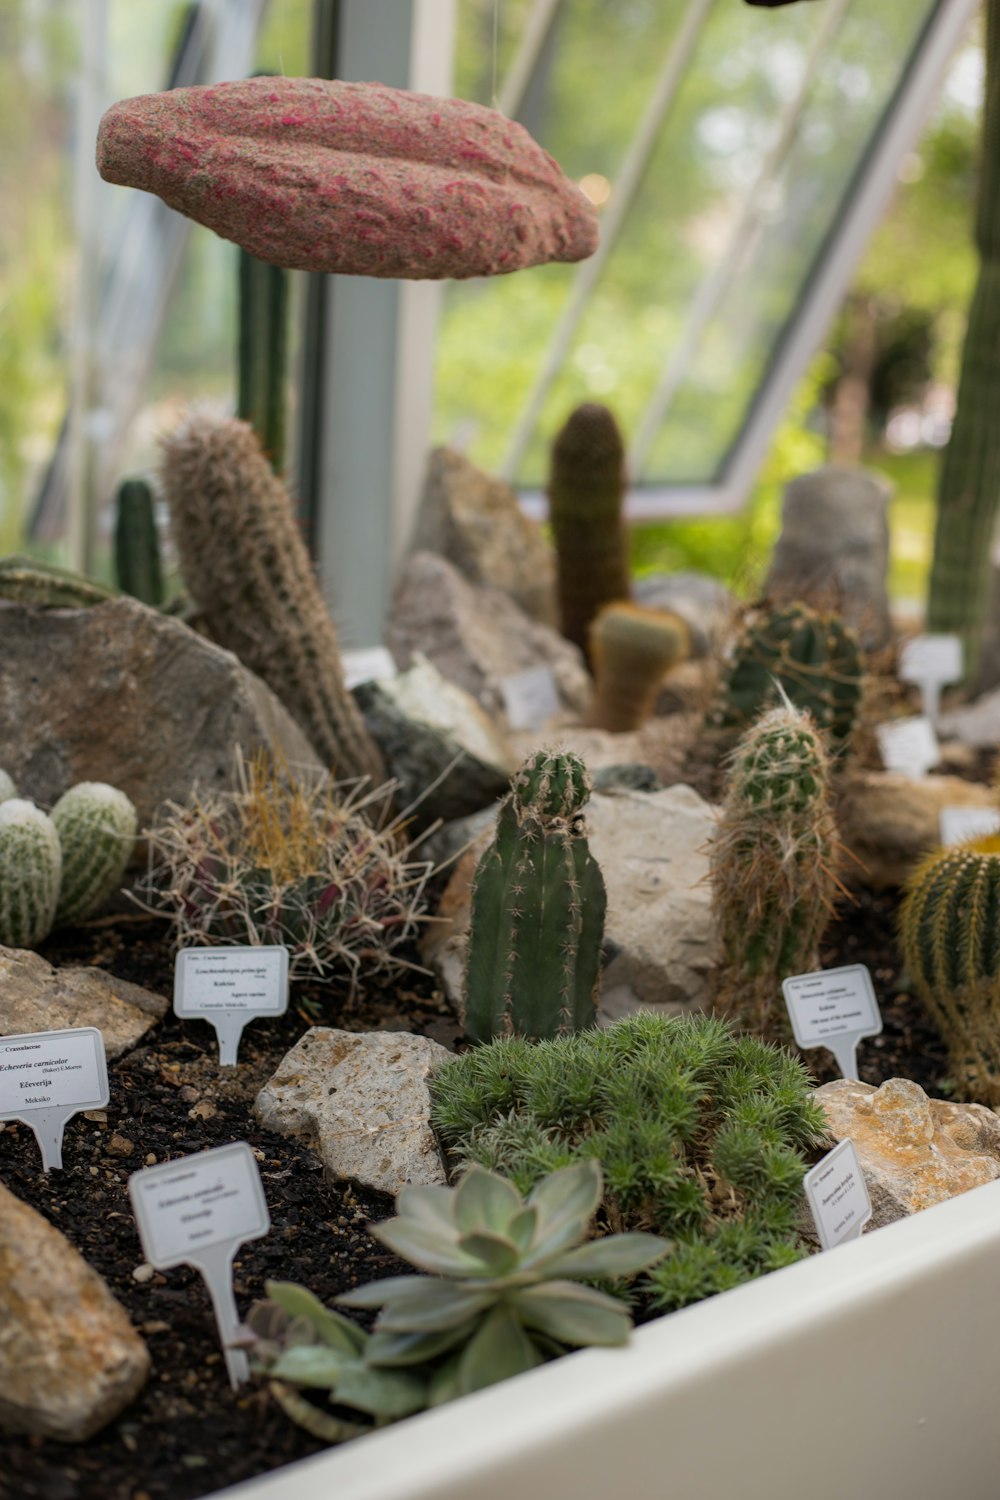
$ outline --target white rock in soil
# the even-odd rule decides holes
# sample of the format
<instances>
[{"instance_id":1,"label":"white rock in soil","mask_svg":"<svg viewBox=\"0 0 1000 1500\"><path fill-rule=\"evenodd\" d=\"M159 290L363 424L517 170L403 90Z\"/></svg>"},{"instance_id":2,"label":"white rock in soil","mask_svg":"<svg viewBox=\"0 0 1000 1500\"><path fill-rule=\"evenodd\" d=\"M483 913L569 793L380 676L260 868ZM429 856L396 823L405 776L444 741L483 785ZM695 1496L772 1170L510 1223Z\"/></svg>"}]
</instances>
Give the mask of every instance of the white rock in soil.
<instances>
[{"instance_id":1,"label":"white rock in soil","mask_svg":"<svg viewBox=\"0 0 1000 1500\"><path fill-rule=\"evenodd\" d=\"M24 1433L71 1442L84 1441L114 1419L140 1391L150 1370L148 1349L103 1281L56 1228L0 1184L0 1429L12 1433Z\"/></svg>"},{"instance_id":2,"label":"white rock in soil","mask_svg":"<svg viewBox=\"0 0 1000 1500\"><path fill-rule=\"evenodd\" d=\"M0 947L0 1036L91 1026L100 1029L109 1061L135 1046L148 1029L164 1016L168 1008L168 1000L135 984L117 979L94 967L54 968L36 953L25 950Z\"/></svg>"},{"instance_id":3,"label":"white rock in soil","mask_svg":"<svg viewBox=\"0 0 1000 1500\"><path fill-rule=\"evenodd\" d=\"M989 787L956 777L935 775L918 780L900 773L861 770L847 774L840 785L836 810L841 839L857 860L845 863L845 876L851 883L879 889L900 885L910 876L917 861L940 844L940 813L945 806L995 808L995 796Z\"/></svg>"},{"instance_id":4,"label":"white rock in soil","mask_svg":"<svg viewBox=\"0 0 1000 1500\"><path fill-rule=\"evenodd\" d=\"M327 1170L336 1178L353 1180L366 1187L394 1196L407 1183L422 1185L445 1183L446 1175L429 1121L430 1104L426 1078L453 1054L432 1039L398 1032L353 1033L329 1028L312 1028L289 1052L258 1096L254 1110L261 1125L280 1134L301 1135L313 1142Z\"/></svg>"}]
</instances>

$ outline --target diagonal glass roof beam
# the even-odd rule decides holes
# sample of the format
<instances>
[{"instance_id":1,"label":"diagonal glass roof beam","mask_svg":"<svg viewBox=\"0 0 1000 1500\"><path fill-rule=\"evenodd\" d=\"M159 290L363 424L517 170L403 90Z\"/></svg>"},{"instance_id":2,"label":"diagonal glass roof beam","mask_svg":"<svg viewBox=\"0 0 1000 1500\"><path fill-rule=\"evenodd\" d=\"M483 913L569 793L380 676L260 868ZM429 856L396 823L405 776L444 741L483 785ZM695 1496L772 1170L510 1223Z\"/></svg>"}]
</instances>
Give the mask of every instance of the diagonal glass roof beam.
<instances>
[{"instance_id":1,"label":"diagonal glass roof beam","mask_svg":"<svg viewBox=\"0 0 1000 1500\"><path fill-rule=\"evenodd\" d=\"M526 21L518 49L496 101L496 109L511 119L516 119L536 70L542 52L565 0L535 0Z\"/></svg>"}]
</instances>

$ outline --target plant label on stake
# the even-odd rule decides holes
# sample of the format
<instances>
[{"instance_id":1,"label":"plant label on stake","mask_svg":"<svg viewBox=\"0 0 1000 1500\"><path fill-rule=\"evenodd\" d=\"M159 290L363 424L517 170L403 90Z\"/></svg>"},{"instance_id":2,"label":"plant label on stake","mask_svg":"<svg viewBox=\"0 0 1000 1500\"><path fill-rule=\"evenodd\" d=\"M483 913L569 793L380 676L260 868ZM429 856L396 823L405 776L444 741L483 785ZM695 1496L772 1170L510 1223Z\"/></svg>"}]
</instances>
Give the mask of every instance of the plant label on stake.
<instances>
[{"instance_id":1,"label":"plant label on stake","mask_svg":"<svg viewBox=\"0 0 1000 1500\"><path fill-rule=\"evenodd\" d=\"M250 1377L246 1353L229 1347L238 1334L240 1320L232 1289L232 1263L237 1250L247 1241L265 1236L270 1228L269 1212L253 1152L247 1142L238 1142L135 1172L129 1179L129 1192L146 1261L161 1271L186 1263L200 1271L211 1297L231 1385L235 1389Z\"/></svg>"},{"instance_id":2,"label":"plant label on stake","mask_svg":"<svg viewBox=\"0 0 1000 1500\"><path fill-rule=\"evenodd\" d=\"M840 1143L806 1174L803 1185L823 1250L829 1250L844 1242L859 1237L872 1214L871 1202L853 1142L849 1138Z\"/></svg>"},{"instance_id":3,"label":"plant label on stake","mask_svg":"<svg viewBox=\"0 0 1000 1500\"><path fill-rule=\"evenodd\" d=\"M79 1111L105 1107L110 1097L105 1049L101 1032L94 1026L0 1037L0 1120L17 1119L32 1128L41 1151L44 1172L61 1168L63 1131L66 1121Z\"/></svg>"},{"instance_id":4,"label":"plant label on stake","mask_svg":"<svg viewBox=\"0 0 1000 1500\"><path fill-rule=\"evenodd\" d=\"M287 1009L289 956L286 946L263 946L186 948L178 952L175 966L174 1011L181 1018L202 1018L216 1029L222 1066L236 1065L241 1035L246 1024L257 1017L282 1015Z\"/></svg>"},{"instance_id":5,"label":"plant label on stake","mask_svg":"<svg viewBox=\"0 0 1000 1500\"><path fill-rule=\"evenodd\" d=\"M939 718L941 690L944 686L961 680L963 673L963 653L961 637L953 634L928 634L913 638L902 647L899 660L899 676L901 680L919 685L922 696L923 713L933 724Z\"/></svg>"},{"instance_id":6,"label":"plant label on stake","mask_svg":"<svg viewBox=\"0 0 1000 1500\"><path fill-rule=\"evenodd\" d=\"M940 810L940 838L943 846L953 846L974 838L984 837L1000 832L1000 812L987 807L948 806Z\"/></svg>"},{"instance_id":7,"label":"plant label on stake","mask_svg":"<svg viewBox=\"0 0 1000 1500\"><path fill-rule=\"evenodd\" d=\"M862 1038L878 1035L882 1030L882 1020L869 971L866 966L858 964L785 978L782 988L796 1043L803 1049L824 1045L832 1052L843 1077L857 1079L857 1046Z\"/></svg>"},{"instance_id":8,"label":"plant label on stake","mask_svg":"<svg viewBox=\"0 0 1000 1500\"><path fill-rule=\"evenodd\" d=\"M883 762L887 770L901 772L921 779L940 760L940 747L932 721L927 716L914 716L890 721L877 726L876 735Z\"/></svg>"},{"instance_id":9,"label":"plant label on stake","mask_svg":"<svg viewBox=\"0 0 1000 1500\"><path fill-rule=\"evenodd\" d=\"M559 700L554 675L550 667L543 665L506 676L499 681L509 728L514 731L544 728L545 723L559 710Z\"/></svg>"}]
</instances>

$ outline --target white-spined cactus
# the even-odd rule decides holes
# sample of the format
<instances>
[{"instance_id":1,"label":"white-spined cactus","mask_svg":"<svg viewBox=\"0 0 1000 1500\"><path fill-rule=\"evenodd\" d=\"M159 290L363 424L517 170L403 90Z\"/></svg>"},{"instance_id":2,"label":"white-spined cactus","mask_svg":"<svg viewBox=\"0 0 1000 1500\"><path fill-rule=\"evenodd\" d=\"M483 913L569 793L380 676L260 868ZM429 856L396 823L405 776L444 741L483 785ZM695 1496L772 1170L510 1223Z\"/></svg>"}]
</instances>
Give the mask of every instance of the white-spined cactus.
<instances>
[{"instance_id":1,"label":"white-spined cactus","mask_svg":"<svg viewBox=\"0 0 1000 1500\"><path fill-rule=\"evenodd\" d=\"M51 819L31 802L25 799L10 797L0 803L0 944L16 948L32 948L45 937L51 928L59 895L62 862L59 836Z\"/></svg>"},{"instance_id":2,"label":"white-spined cactus","mask_svg":"<svg viewBox=\"0 0 1000 1500\"><path fill-rule=\"evenodd\" d=\"M62 849L62 877L55 919L57 925L83 920L100 909L119 885L135 843L138 821L135 807L124 792L103 782L81 782L69 789L53 807L51 815Z\"/></svg>"},{"instance_id":3,"label":"white-spined cactus","mask_svg":"<svg viewBox=\"0 0 1000 1500\"><path fill-rule=\"evenodd\" d=\"M0 769L0 804L17 797L17 789L12 779L7 772Z\"/></svg>"}]
</instances>

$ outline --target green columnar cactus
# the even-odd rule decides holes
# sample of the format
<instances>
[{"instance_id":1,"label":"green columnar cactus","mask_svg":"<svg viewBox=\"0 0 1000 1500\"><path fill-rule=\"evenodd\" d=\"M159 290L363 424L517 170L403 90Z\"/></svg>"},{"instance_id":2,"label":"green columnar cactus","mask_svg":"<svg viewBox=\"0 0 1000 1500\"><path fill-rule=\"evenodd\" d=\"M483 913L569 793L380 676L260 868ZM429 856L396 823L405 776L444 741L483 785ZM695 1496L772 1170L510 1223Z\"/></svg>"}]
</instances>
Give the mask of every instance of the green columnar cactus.
<instances>
[{"instance_id":1,"label":"green columnar cactus","mask_svg":"<svg viewBox=\"0 0 1000 1500\"><path fill-rule=\"evenodd\" d=\"M17 555L11 555L0 559L0 597L19 604L36 605L42 607L87 607L99 604L115 596L115 591L73 572L40 562L36 559Z\"/></svg>"},{"instance_id":2,"label":"green columnar cactus","mask_svg":"<svg viewBox=\"0 0 1000 1500\"><path fill-rule=\"evenodd\" d=\"M216 641L232 651L270 686L296 719L328 767L340 778L369 777L374 787L385 782L382 759L345 684L336 632L324 603L285 488L272 471L249 424L196 411L164 445L164 487L185 583Z\"/></svg>"},{"instance_id":3,"label":"green columnar cactus","mask_svg":"<svg viewBox=\"0 0 1000 1500\"><path fill-rule=\"evenodd\" d=\"M267 263L241 249L239 253L239 324L237 416L251 424L274 471L283 473L285 453L287 344L289 287L290 278L288 270Z\"/></svg>"},{"instance_id":4,"label":"green columnar cactus","mask_svg":"<svg viewBox=\"0 0 1000 1500\"><path fill-rule=\"evenodd\" d=\"M11 798L0 803L0 944L16 948L31 948L44 939L52 927L58 898L61 872L61 853L58 833L50 818L31 802L21 798Z\"/></svg>"},{"instance_id":5,"label":"green columnar cactus","mask_svg":"<svg viewBox=\"0 0 1000 1500\"><path fill-rule=\"evenodd\" d=\"M837 891L838 841L830 802L828 757L821 738L806 715L790 707L768 711L739 741L731 758L727 790L719 824L709 852L713 909L722 952L718 1002L759 1033L788 1035L780 983L790 975L812 972L819 967L818 946L830 917Z\"/></svg>"},{"instance_id":6,"label":"green columnar cactus","mask_svg":"<svg viewBox=\"0 0 1000 1500\"><path fill-rule=\"evenodd\" d=\"M997 434L997 412L1000 407L1000 120L1000 0L986 0L986 56L983 137L975 232L981 267L969 313L953 425L938 484L937 515L927 613L928 629L940 632L959 632L964 638L966 675L975 677L988 605L993 535L1000 491L1000 445Z\"/></svg>"},{"instance_id":7,"label":"green columnar cactus","mask_svg":"<svg viewBox=\"0 0 1000 1500\"><path fill-rule=\"evenodd\" d=\"M62 875L55 918L56 926L82 920L97 912L119 886L135 843L138 823L136 809L124 792L104 783L84 782L71 787L52 808L51 819L58 833L62 851Z\"/></svg>"},{"instance_id":8,"label":"green columnar cactus","mask_svg":"<svg viewBox=\"0 0 1000 1500\"><path fill-rule=\"evenodd\" d=\"M529 759L514 778L511 791L500 808L494 839L480 860L474 878L466 976L466 1033L478 1043L507 1032L540 1039L594 1025L606 896L602 875L588 848L581 811L591 792L585 764L576 755L539 752Z\"/></svg>"},{"instance_id":9,"label":"green columnar cactus","mask_svg":"<svg viewBox=\"0 0 1000 1500\"><path fill-rule=\"evenodd\" d=\"M653 712L657 692L667 672L688 654L690 643L689 631L684 621L671 611L650 609L624 602L610 604L601 610L590 626L590 652L595 674L595 690L590 719L597 727L616 733L639 729Z\"/></svg>"},{"instance_id":10,"label":"green columnar cactus","mask_svg":"<svg viewBox=\"0 0 1000 1500\"><path fill-rule=\"evenodd\" d=\"M948 1047L957 1090L960 1095L997 1108L1000 1102L1000 835L995 835L936 851L917 868L908 883L900 914L900 933L905 965Z\"/></svg>"},{"instance_id":11,"label":"green columnar cactus","mask_svg":"<svg viewBox=\"0 0 1000 1500\"><path fill-rule=\"evenodd\" d=\"M159 608L163 601L164 592L159 540L155 517L153 492L146 480L125 480L117 490L114 547L116 579L121 590L153 608Z\"/></svg>"},{"instance_id":12,"label":"green columnar cactus","mask_svg":"<svg viewBox=\"0 0 1000 1500\"><path fill-rule=\"evenodd\" d=\"M615 418L605 406L586 403L576 408L556 437L552 451L548 490L551 523L557 552L557 584L561 632L586 653L590 623L604 604L629 598L630 588L627 538L622 516L626 479L624 444Z\"/></svg>"},{"instance_id":13,"label":"green columnar cactus","mask_svg":"<svg viewBox=\"0 0 1000 1500\"><path fill-rule=\"evenodd\" d=\"M862 687L862 660L855 636L836 615L822 615L802 603L794 603L786 607L754 611L746 620L714 717L716 724L741 731L747 728L763 710L781 701L782 690L793 705L808 711L817 727L830 733L832 749L839 754L846 750L860 707Z\"/></svg>"}]
</instances>

